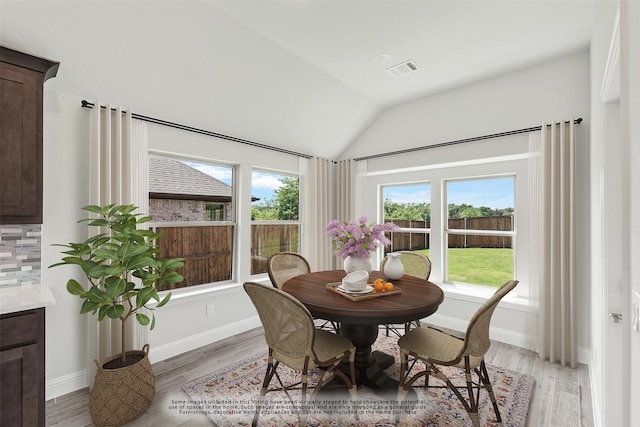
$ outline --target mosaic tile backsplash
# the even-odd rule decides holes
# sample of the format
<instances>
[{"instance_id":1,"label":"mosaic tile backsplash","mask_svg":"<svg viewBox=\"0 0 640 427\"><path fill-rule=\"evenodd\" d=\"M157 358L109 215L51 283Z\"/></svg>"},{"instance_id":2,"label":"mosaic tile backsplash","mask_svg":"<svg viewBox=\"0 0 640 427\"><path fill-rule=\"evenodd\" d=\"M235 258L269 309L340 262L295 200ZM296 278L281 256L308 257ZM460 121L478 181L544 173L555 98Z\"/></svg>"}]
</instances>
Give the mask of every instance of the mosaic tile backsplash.
<instances>
[{"instance_id":1,"label":"mosaic tile backsplash","mask_svg":"<svg viewBox=\"0 0 640 427\"><path fill-rule=\"evenodd\" d=\"M29 284L39 284L41 280L41 234L42 226L39 224L31 224L27 225L0 225L0 287L28 285Z\"/></svg>"}]
</instances>

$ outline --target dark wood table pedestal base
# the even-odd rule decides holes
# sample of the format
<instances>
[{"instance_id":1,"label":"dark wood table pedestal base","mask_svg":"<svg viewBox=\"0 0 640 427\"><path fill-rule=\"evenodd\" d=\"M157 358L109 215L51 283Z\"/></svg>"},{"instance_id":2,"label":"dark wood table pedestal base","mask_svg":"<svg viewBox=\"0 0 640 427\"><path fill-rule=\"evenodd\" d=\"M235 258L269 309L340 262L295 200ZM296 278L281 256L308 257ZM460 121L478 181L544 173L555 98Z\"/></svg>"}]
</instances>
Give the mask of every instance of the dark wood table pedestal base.
<instances>
[{"instance_id":1,"label":"dark wood table pedestal base","mask_svg":"<svg viewBox=\"0 0 640 427\"><path fill-rule=\"evenodd\" d=\"M358 385L363 385L373 389L376 395L395 400L398 392L398 381L388 376L384 370L396 363L394 356L380 351L371 351L372 344L376 341L378 333L378 325L359 325L342 323L340 326L340 334L351 340L356 347L356 351L354 364L356 373L356 381Z\"/></svg>"}]
</instances>

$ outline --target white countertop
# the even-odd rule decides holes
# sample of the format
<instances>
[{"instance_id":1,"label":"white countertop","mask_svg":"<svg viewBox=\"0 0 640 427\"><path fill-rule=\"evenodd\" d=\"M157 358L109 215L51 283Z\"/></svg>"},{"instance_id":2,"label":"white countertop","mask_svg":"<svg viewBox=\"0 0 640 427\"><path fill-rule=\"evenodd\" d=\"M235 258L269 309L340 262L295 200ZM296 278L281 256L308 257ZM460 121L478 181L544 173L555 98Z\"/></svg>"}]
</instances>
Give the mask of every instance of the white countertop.
<instances>
[{"instance_id":1,"label":"white countertop","mask_svg":"<svg viewBox=\"0 0 640 427\"><path fill-rule=\"evenodd\" d=\"M55 305L55 299L48 285L44 284L31 284L18 286L0 287L0 314L4 314Z\"/></svg>"}]
</instances>

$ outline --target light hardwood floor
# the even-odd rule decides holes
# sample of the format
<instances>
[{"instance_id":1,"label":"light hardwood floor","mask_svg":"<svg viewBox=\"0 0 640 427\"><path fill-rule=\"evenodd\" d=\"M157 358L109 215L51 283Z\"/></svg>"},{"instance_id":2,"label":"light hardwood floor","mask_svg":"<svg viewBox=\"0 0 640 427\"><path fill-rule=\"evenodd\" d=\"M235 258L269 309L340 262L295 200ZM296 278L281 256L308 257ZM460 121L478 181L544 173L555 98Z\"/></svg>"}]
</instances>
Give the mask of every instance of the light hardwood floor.
<instances>
[{"instance_id":1,"label":"light hardwood floor","mask_svg":"<svg viewBox=\"0 0 640 427\"><path fill-rule=\"evenodd\" d=\"M545 426L555 426L570 427L575 426L592 427L593 423L588 366L580 365L576 370L540 360L532 351L494 341L485 359L487 363L531 375L535 377L535 387L530 405L527 425L532 427ZM151 408L143 415L126 426L216 426L209 418L203 415L195 416L180 415L168 409L171 400L185 400L189 398L181 389L182 385L265 348L262 328L257 328L181 355L154 364L153 369L156 375L156 395ZM47 401L46 426L80 427L93 425L88 410L88 390L84 389Z\"/></svg>"}]
</instances>

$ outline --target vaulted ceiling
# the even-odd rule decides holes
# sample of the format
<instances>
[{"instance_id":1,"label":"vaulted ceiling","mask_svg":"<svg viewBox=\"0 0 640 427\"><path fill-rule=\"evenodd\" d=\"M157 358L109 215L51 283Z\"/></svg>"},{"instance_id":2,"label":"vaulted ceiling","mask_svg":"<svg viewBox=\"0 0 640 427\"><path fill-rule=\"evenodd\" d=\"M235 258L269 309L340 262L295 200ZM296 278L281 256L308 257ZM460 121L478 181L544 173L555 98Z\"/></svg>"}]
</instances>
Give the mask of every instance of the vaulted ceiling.
<instances>
[{"instance_id":1,"label":"vaulted ceiling","mask_svg":"<svg viewBox=\"0 0 640 427\"><path fill-rule=\"evenodd\" d=\"M62 62L57 78L47 83L48 87L96 101L109 102L130 108L135 112L310 154L336 158L383 110L399 104L586 48L590 42L594 0L479 0L471 1L449 0L197 0L153 2L138 0L113 1L47 0L38 1L0 0L0 44ZM410 60L414 61L407 74L397 78L386 69Z\"/></svg>"}]
</instances>

